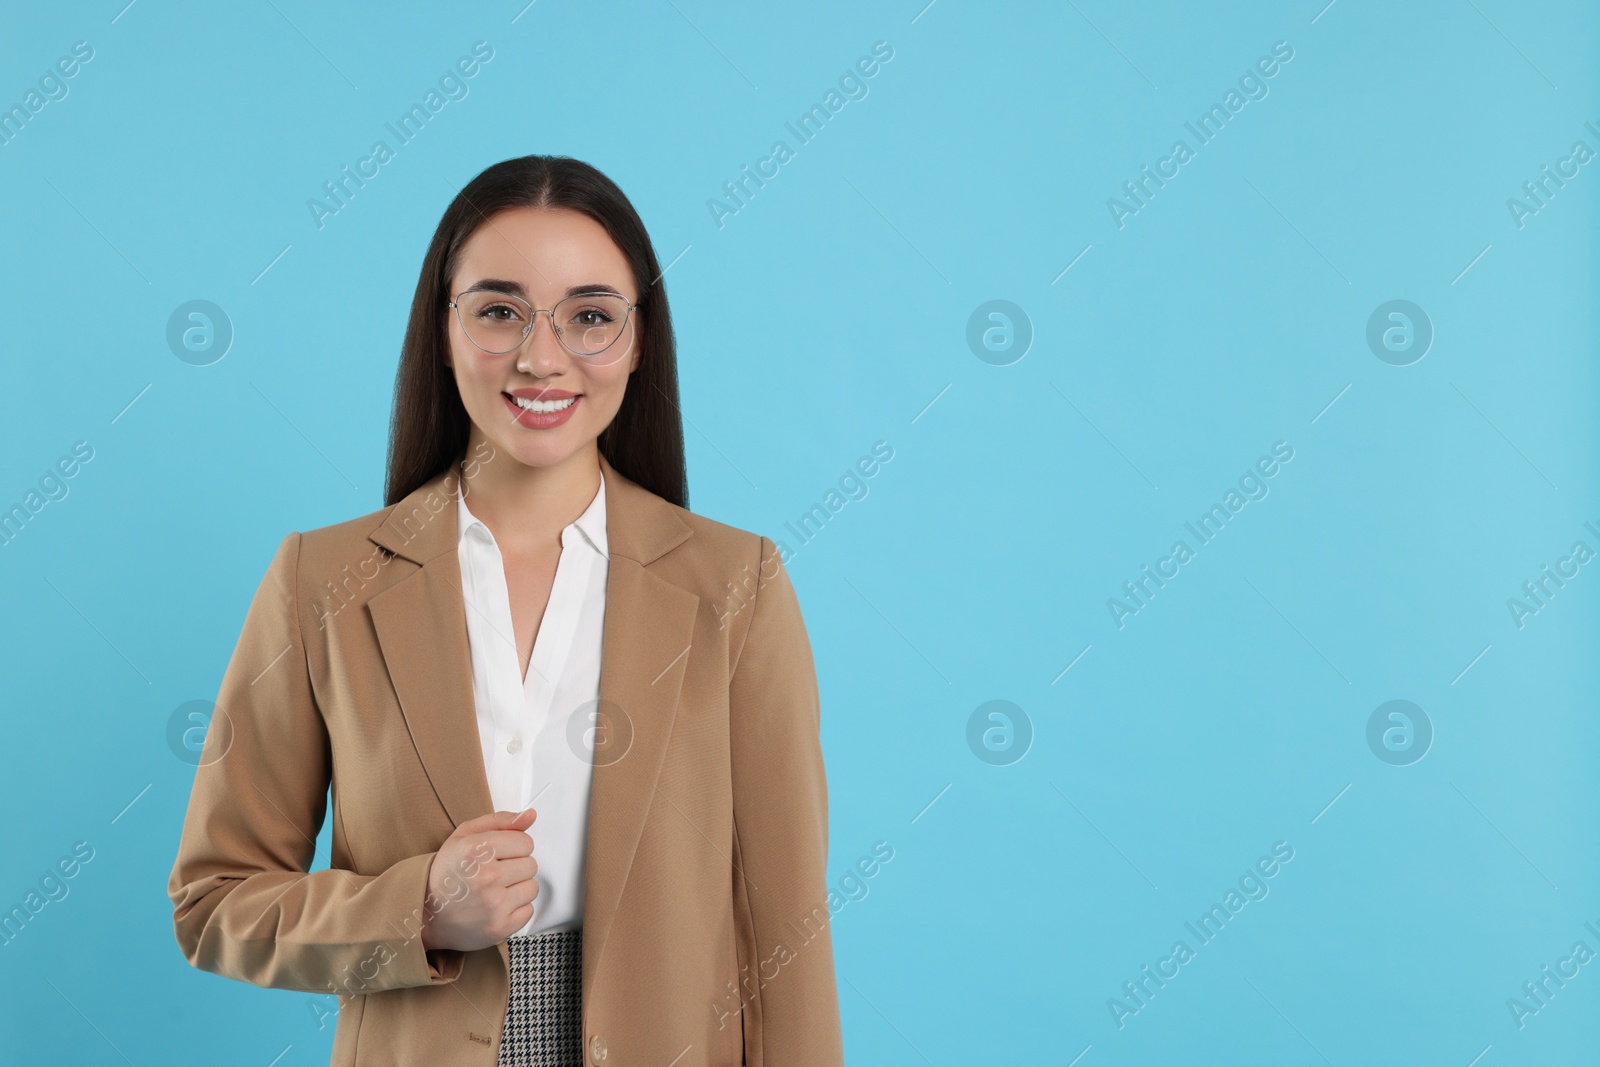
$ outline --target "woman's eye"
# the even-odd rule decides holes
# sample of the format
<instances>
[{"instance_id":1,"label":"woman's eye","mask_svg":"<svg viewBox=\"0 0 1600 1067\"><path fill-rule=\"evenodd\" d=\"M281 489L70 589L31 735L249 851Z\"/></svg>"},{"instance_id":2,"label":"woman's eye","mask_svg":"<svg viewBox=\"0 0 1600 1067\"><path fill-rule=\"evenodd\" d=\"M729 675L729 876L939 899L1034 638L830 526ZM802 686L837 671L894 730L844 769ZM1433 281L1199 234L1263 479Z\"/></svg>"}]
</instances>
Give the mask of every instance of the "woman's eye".
<instances>
[{"instance_id":1,"label":"woman's eye","mask_svg":"<svg viewBox=\"0 0 1600 1067\"><path fill-rule=\"evenodd\" d=\"M493 322L508 322L515 321L518 317L516 310L508 305L499 304L486 307L479 312L478 317Z\"/></svg>"},{"instance_id":2,"label":"woman's eye","mask_svg":"<svg viewBox=\"0 0 1600 1067\"><path fill-rule=\"evenodd\" d=\"M573 316L573 324L584 327L591 327L603 325L613 321L610 315L600 309L590 308L575 312Z\"/></svg>"}]
</instances>

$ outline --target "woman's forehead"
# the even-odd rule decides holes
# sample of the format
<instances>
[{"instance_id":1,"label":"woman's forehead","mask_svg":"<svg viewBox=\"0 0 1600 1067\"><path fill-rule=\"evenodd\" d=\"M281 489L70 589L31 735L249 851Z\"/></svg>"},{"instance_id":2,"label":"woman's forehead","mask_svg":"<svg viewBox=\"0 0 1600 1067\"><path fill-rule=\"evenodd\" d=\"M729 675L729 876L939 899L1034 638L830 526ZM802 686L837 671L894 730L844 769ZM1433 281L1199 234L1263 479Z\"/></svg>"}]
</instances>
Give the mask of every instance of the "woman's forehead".
<instances>
[{"instance_id":1,"label":"woman's forehead","mask_svg":"<svg viewBox=\"0 0 1600 1067\"><path fill-rule=\"evenodd\" d=\"M519 280L531 290L556 289L564 291L572 285L603 281L617 288L631 281L629 263L603 226L592 218L569 208L521 208L500 211L482 223L462 247L457 279L471 284L470 275Z\"/></svg>"}]
</instances>

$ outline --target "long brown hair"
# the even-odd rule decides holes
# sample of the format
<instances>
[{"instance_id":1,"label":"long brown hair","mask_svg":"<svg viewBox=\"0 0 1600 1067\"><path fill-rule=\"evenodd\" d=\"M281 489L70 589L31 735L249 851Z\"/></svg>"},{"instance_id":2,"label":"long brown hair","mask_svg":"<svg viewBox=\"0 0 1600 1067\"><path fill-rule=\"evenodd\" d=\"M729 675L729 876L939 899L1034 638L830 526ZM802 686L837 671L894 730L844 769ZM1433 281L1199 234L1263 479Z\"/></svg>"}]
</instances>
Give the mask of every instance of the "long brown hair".
<instances>
[{"instance_id":1,"label":"long brown hair","mask_svg":"<svg viewBox=\"0 0 1600 1067\"><path fill-rule=\"evenodd\" d=\"M385 505L392 505L464 456L471 424L445 357L448 350L448 292L463 244L494 213L513 207L568 208L584 213L603 226L630 264L642 320L640 365L632 374L617 416L598 437L597 447L617 472L680 507L689 506L673 332L668 301L656 255L640 216L618 186L593 166L570 157L530 155L499 162L482 171L457 194L445 211L424 258L411 309L396 380L387 462Z\"/></svg>"}]
</instances>

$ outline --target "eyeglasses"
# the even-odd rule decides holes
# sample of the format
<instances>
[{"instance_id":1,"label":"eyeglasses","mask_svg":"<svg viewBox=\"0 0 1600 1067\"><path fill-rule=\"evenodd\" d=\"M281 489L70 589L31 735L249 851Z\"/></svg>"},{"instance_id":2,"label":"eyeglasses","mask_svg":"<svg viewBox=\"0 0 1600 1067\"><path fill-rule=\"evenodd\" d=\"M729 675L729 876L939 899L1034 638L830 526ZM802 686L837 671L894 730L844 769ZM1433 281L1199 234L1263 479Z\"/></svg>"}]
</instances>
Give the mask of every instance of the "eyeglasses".
<instances>
[{"instance_id":1,"label":"eyeglasses","mask_svg":"<svg viewBox=\"0 0 1600 1067\"><path fill-rule=\"evenodd\" d=\"M531 333L537 313L549 314L554 334L567 351L597 365L609 364L619 358L625 350L616 350L607 358L599 359L621 336L633 310L638 306L613 293L581 293L562 299L551 309L536 309L522 299L500 291L488 289L471 289L460 294L447 305L456 309L458 321L469 340L483 351L493 354L506 354L519 348Z\"/></svg>"}]
</instances>

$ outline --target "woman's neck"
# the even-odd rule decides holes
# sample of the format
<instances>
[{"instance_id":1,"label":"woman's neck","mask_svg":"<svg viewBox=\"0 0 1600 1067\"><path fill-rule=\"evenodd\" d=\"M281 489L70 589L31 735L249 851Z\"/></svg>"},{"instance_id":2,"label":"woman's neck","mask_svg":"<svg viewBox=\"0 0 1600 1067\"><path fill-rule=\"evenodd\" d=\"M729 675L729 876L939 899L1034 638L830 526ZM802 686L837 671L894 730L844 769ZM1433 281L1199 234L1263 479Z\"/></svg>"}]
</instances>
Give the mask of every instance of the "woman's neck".
<instances>
[{"instance_id":1,"label":"woman's neck","mask_svg":"<svg viewBox=\"0 0 1600 1067\"><path fill-rule=\"evenodd\" d=\"M534 466L521 463L502 449L490 460L464 463L462 488L472 514L488 526L502 552L520 555L541 554L559 548L562 530L581 515L593 500L601 484L598 448L593 443L554 465Z\"/></svg>"}]
</instances>

